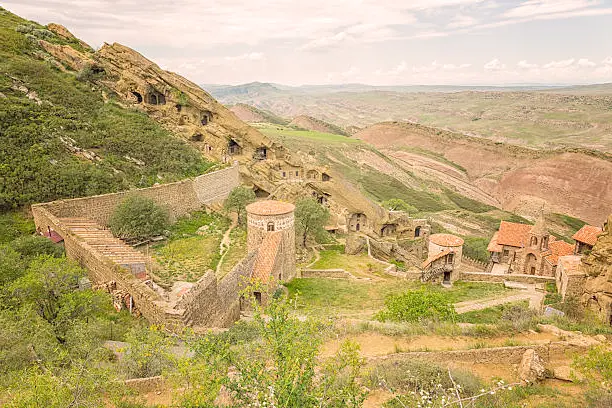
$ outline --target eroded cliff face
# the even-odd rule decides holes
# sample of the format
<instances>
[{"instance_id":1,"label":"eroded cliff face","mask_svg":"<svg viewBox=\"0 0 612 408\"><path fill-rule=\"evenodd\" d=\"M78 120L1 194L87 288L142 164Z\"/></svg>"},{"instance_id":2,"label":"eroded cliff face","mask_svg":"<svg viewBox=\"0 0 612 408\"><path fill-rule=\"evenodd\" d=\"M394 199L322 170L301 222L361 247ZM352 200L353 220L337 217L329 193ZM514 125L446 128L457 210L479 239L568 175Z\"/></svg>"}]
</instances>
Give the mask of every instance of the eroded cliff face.
<instances>
[{"instance_id":1,"label":"eroded cliff face","mask_svg":"<svg viewBox=\"0 0 612 408\"><path fill-rule=\"evenodd\" d=\"M362 223L377 232L389 218L388 212L367 198L357 189L349 185L340 174L331 173L313 157L304 152L290 151L240 120L230 111L197 85L177 74L166 71L134 50L120 44L106 44L96 52L84 47L59 46L40 40L41 47L69 70L77 71L99 87L106 95L126 107L143 111L176 135L181 137L201 151L204 156L225 163L238 162L243 183L252 187L258 196L295 201L298 197L311 196L330 208L332 215L332 226L342 230L348 228L350 218L358 215L368 220ZM58 34L70 35L68 31L57 26Z\"/></svg>"},{"instance_id":2,"label":"eroded cliff face","mask_svg":"<svg viewBox=\"0 0 612 408\"><path fill-rule=\"evenodd\" d=\"M599 236L596 244L590 254L581 260L585 271L588 275L585 285L585 291L582 298L583 303L596 312L605 320L612 324L612 215L610 215L604 228L604 232Z\"/></svg>"}]
</instances>

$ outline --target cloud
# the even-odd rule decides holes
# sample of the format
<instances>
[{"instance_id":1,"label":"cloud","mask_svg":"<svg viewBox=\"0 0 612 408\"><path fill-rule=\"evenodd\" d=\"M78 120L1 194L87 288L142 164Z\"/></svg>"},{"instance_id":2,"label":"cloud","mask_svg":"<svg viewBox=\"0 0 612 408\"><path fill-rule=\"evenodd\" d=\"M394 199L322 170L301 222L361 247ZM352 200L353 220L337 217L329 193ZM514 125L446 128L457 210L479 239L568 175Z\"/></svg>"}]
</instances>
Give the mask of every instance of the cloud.
<instances>
[{"instance_id":1,"label":"cloud","mask_svg":"<svg viewBox=\"0 0 612 408\"><path fill-rule=\"evenodd\" d=\"M517 66L522 69L535 69L539 67L538 64L531 64L526 61L526 60L522 60L518 62Z\"/></svg>"},{"instance_id":2,"label":"cloud","mask_svg":"<svg viewBox=\"0 0 612 408\"><path fill-rule=\"evenodd\" d=\"M543 65L544 70L545 69L556 68L566 68L571 66L575 61L576 60L572 58L570 59L556 61L552 61L548 63Z\"/></svg>"},{"instance_id":3,"label":"cloud","mask_svg":"<svg viewBox=\"0 0 612 408\"><path fill-rule=\"evenodd\" d=\"M248 60L249 61L260 61L265 59L266 58L264 54L259 52L249 52L251 53L246 53L241 55L225 57L226 60L232 62Z\"/></svg>"},{"instance_id":4,"label":"cloud","mask_svg":"<svg viewBox=\"0 0 612 408\"><path fill-rule=\"evenodd\" d=\"M500 71L506 69L506 65L502 63L501 63L499 59L496 58L484 64L483 68L487 71Z\"/></svg>"},{"instance_id":5,"label":"cloud","mask_svg":"<svg viewBox=\"0 0 612 408\"><path fill-rule=\"evenodd\" d=\"M608 65L612 66L612 56L610 56L608 57L603 60L602 59L602 64L604 65Z\"/></svg>"},{"instance_id":6,"label":"cloud","mask_svg":"<svg viewBox=\"0 0 612 408\"><path fill-rule=\"evenodd\" d=\"M578 60L577 65L582 68L588 68L595 67L597 64L587 59L583 58L582 58Z\"/></svg>"},{"instance_id":7,"label":"cloud","mask_svg":"<svg viewBox=\"0 0 612 408\"><path fill-rule=\"evenodd\" d=\"M464 28L476 25L479 21L473 17L465 15L459 14L454 17L446 27L450 29Z\"/></svg>"},{"instance_id":8,"label":"cloud","mask_svg":"<svg viewBox=\"0 0 612 408\"><path fill-rule=\"evenodd\" d=\"M509 18L524 18L561 13L585 9L600 4L596 1L582 0L529 0L523 2L516 7L510 9L503 13L503 16Z\"/></svg>"}]
</instances>

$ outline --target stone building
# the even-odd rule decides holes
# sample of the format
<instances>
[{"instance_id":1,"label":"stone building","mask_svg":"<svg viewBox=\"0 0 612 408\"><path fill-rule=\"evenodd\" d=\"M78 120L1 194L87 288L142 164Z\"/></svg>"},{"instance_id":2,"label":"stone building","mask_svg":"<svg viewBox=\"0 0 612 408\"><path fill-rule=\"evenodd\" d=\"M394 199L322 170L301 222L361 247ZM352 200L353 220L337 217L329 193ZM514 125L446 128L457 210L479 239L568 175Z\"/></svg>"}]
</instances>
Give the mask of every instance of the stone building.
<instances>
[{"instance_id":1,"label":"stone building","mask_svg":"<svg viewBox=\"0 0 612 408\"><path fill-rule=\"evenodd\" d=\"M577 255L581 255L586 253L592 251L593 247L597 241L598 235L602 233L602 228L586 224L578 231L571 237L576 241L574 253Z\"/></svg>"},{"instance_id":2,"label":"stone building","mask_svg":"<svg viewBox=\"0 0 612 408\"><path fill-rule=\"evenodd\" d=\"M295 237L294 214L295 206L289 203L271 200L254 202L246 207L247 215L247 237L248 252L258 251L253 273L253 277L260 279L263 283L267 283L272 279L276 281L288 281L294 278L296 273L295 256Z\"/></svg>"},{"instance_id":3,"label":"stone building","mask_svg":"<svg viewBox=\"0 0 612 408\"><path fill-rule=\"evenodd\" d=\"M423 281L434 281L441 280L443 284L449 284L459 278L459 270L462 259L462 249L464 242L462 238L449 234L434 234L429 236L428 249L428 257L422 264L423 271L422 278Z\"/></svg>"},{"instance_id":4,"label":"stone building","mask_svg":"<svg viewBox=\"0 0 612 408\"><path fill-rule=\"evenodd\" d=\"M557 241L555 237L550 235L544 218L542 215L533 226L524 224L501 221L499 230L493 236L487 248L491 255L491 272L496 273L511 273L546 276L554 276L559 257L573 254L574 246L563 241Z\"/></svg>"},{"instance_id":5,"label":"stone building","mask_svg":"<svg viewBox=\"0 0 612 408\"><path fill-rule=\"evenodd\" d=\"M587 276L582 267L581 256L575 255L561 256L555 274L557 291L561 296L563 300L569 297L577 299L581 297L584 290L584 285Z\"/></svg>"}]
</instances>

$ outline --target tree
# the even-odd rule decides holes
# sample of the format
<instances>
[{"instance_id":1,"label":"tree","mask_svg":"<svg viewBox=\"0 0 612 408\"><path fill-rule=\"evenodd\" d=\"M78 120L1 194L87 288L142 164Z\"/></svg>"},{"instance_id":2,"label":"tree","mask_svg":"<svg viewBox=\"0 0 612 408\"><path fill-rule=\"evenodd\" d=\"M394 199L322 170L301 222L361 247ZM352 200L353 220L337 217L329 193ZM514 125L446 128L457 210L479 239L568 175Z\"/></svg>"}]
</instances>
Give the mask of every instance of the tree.
<instances>
[{"instance_id":1,"label":"tree","mask_svg":"<svg viewBox=\"0 0 612 408\"><path fill-rule=\"evenodd\" d=\"M394 211L403 211L409 213L414 213L418 212L418 209L401 199L390 199L383 202L383 206L388 209Z\"/></svg>"},{"instance_id":2,"label":"tree","mask_svg":"<svg viewBox=\"0 0 612 408\"><path fill-rule=\"evenodd\" d=\"M228 211L237 213L238 223L241 224L244 222L243 217L244 212L247 205L255 201L256 197L254 192L252 189L242 186L238 186L231 191L227 199L226 199L224 207Z\"/></svg>"},{"instance_id":3,"label":"tree","mask_svg":"<svg viewBox=\"0 0 612 408\"><path fill-rule=\"evenodd\" d=\"M306 199L301 199L296 203L295 216L296 228L302 239L302 246L306 248L307 237L310 235L314 235L321 233L330 216L329 210L319 204L313 198L304 198Z\"/></svg>"},{"instance_id":4,"label":"tree","mask_svg":"<svg viewBox=\"0 0 612 408\"><path fill-rule=\"evenodd\" d=\"M169 216L167 211L159 206L151 199L139 196L130 196L118 205L111 217L109 224L111 230L116 237L123 238L145 238L161 234L168 228L169 222Z\"/></svg>"}]
</instances>

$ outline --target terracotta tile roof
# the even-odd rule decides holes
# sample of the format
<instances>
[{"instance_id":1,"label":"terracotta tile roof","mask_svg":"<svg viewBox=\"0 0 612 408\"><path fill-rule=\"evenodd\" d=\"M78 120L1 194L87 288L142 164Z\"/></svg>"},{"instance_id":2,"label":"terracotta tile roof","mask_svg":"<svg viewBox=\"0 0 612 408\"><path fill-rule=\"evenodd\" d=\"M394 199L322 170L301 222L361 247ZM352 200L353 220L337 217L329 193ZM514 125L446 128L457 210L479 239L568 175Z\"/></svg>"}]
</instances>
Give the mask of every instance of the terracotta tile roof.
<instances>
[{"instance_id":1,"label":"terracotta tile roof","mask_svg":"<svg viewBox=\"0 0 612 408\"><path fill-rule=\"evenodd\" d=\"M592 246L596 243L598 235L602 232L601 228L589 225L585 225L571 237L575 240Z\"/></svg>"},{"instance_id":2,"label":"terracotta tile roof","mask_svg":"<svg viewBox=\"0 0 612 408\"><path fill-rule=\"evenodd\" d=\"M430 236L429 241L441 246L448 247L456 247L464 245L464 240L461 238L451 234L439 233L441 234L435 234Z\"/></svg>"},{"instance_id":3,"label":"terracotta tile roof","mask_svg":"<svg viewBox=\"0 0 612 408\"><path fill-rule=\"evenodd\" d=\"M516 247L522 247L527 246L532 226L527 224L514 223L505 221L501 221L497 241L498 245L506 245Z\"/></svg>"},{"instance_id":4,"label":"terracotta tile roof","mask_svg":"<svg viewBox=\"0 0 612 408\"><path fill-rule=\"evenodd\" d=\"M430 256L422 263L422 267L423 269L427 268L430 264L439 259L451 253L453 251L449 250L445 250L443 251Z\"/></svg>"},{"instance_id":5,"label":"terracotta tile roof","mask_svg":"<svg viewBox=\"0 0 612 408\"><path fill-rule=\"evenodd\" d=\"M292 212L295 208L294 204L279 201L271 200L265 200L261 201L258 201L248 205L246 209L248 213L259 215L280 215Z\"/></svg>"},{"instance_id":6,"label":"terracotta tile roof","mask_svg":"<svg viewBox=\"0 0 612 408\"><path fill-rule=\"evenodd\" d=\"M269 283L274 267L276 259L279 253L280 246L282 235L282 231L276 231L266 236L259 248L256 260L255 261L251 278L258 280L264 283Z\"/></svg>"},{"instance_id":7,"label":"terracotta tile roof","mask_svg":"<svg viewBox=\"0 0 612 408\"><path fill-rule=\"evenodd\" d=\"M562 240L552 241L549 244L549 251L543 256L551 265L556 266L558 263L559 258L564 256L573 255L574 246Z\"/></svg>"},{"instance_id":8,"label":"terracotta tile roof","mask_svg":"<svg viewBox=\"0 0 612 408\"><path fill-rule=\"evenodd\" d=\"M500 232L496 231L488 245L487 250L490 252L502 252L503 248L503 246L499 245L498 242L498 237L499 233Z\"/></svg>"}]
</instances>

